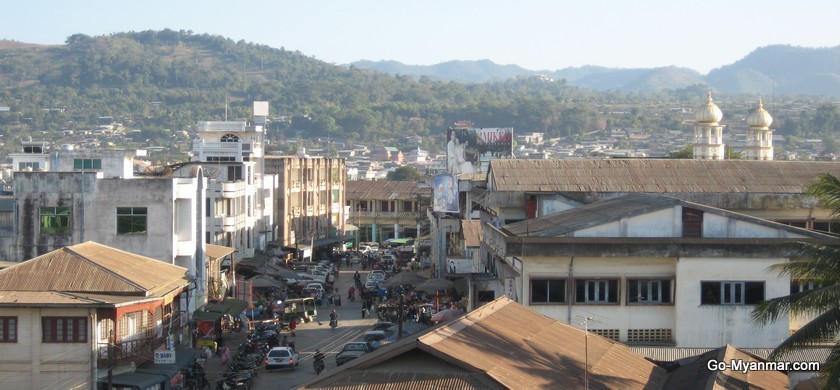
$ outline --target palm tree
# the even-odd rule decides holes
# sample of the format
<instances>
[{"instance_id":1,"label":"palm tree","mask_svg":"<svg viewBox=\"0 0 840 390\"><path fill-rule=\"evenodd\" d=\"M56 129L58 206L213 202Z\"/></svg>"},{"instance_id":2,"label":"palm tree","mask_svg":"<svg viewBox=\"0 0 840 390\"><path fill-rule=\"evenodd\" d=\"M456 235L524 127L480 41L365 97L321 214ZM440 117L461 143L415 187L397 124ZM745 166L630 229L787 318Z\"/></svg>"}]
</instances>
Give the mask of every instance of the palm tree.
<instances>
[{"instance_id":1,"label":"palm tree","mask_svg":"<svg viewBox=\"0 0 840 390\"><path fill-rule=\"evenodd\" d=\"M798 348L820 344L827 338L833 338L840 330L840 249L803 243L798 243L793 246L801 253L801 259L774 265L770 269L790 276L792 280L811 280L816 288L768 300L759 304L753 311L753 322L763 325L791 315L815 317L813 319L777 346L769 356L769 360L775 360ZM835 218L840 217L840 180L829 174L824 174L817 177L806 189L806 193L819 198ZM840 343L834 343L832 350L821 369L821 378L824 388L837 388L840 384Z\"/></svg>"}]
</instances>

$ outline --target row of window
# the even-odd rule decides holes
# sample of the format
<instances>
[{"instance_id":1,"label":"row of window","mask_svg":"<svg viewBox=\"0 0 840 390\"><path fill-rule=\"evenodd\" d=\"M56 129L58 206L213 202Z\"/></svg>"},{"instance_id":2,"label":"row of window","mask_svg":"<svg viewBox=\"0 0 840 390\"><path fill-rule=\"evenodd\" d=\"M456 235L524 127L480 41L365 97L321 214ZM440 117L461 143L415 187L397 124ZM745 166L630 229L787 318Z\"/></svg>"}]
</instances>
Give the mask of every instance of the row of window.
<instances>
[{"instance_id":1,"label":"row of window","mask_svg":"<svg viewBox=\"0 0 840 390\"><path fill-rule=\"evenodd\" d=\"M552 279L542 278L530 280L530 303L535 304L563 304L571 302L581 304L620 304L621 279L575 279L567 286L567 279ZM764 300L765 290L765 281L701 281L701 304L710 305L745 305L756 304ZM626 279L625 284L625 303L630 304L672 304L674 297L673 281L669 279Z\"/></svg>"},{"instance_id":2,"label":"row of window","mask_svg":"<svg viewBox=\"0 0 840 390\"><path fill-rule=\"evenodd\" d=\"M86 343L88 339L87 317L42 317L42 343ZM0 342L7 343L16 343L18 339L18 324L17 317L0 317Z\"/></svg>"},{"instance_id":3,"label":"row of window","mask_svg":"<svg viewBox=\"0 0 840 390\"><path fill-rule=\"evenodd\" d=\"M39 207L40 225L40 234L57 235L68 235L72 233L71 212L71 207ZM116 218L117 234L124 235L144 235L147 233L148 211L146 207L116 207Z\"/></svg>"}]
</instances>

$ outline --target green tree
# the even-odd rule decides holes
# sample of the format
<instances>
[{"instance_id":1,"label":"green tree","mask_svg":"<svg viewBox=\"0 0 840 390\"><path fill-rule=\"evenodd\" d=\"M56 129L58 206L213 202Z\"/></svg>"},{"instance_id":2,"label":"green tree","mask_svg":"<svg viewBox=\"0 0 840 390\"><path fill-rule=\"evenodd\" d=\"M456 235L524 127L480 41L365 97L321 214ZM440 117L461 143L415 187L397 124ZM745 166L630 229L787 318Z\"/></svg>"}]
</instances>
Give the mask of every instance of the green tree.
<instances>
[{"instance_id":1,"label":"green tree","mask_svg":"<svg viewBox=\"0 0 840 390\"><path fill-rule=\"evenodd\" d=\"M684 147L669 154L669 157L673 159L689 159L693 158L693 144L688 144L684 146Z\"/></svg>"},{"instance_id":2,"label":"green tree","mask_svg":"<svg viewBox=\"0 0 840 390\"><path fill-rule=\"evenodd\" d=\"M798 348L813 346L828 336L832 337L840 332L840 249L836 248L805 243L800 243L795 246L802 254L802 260L797 260L772 266L772 270L789 275L792 280L805 280L812 281L819 287L811 290L794 293L762 302L753 311L753 321L762 325L786 318L790 315L813 316L816 317L790 336L774 349L768 359L775 360ZM819 198L836 219L840 214L840 180L829 174L824 174L817 177L807 188L806 193ZM822 367L821 377L823 388L838 388L840 384L840 344L835 344L825 363Z\"/></svg>"},{"instance_id":3,"label":"green tree","mask_svg":"<svg viewBox=\"0 0 840 390\"><path fill-rule=\"evenodd\" d=\"M417 170L414 166L410 166L406 165L397 168L393 171L387 173L386 180L391 181L412 181L416 182L420 180L422 176Z\"/></svg>"}]
</instances>

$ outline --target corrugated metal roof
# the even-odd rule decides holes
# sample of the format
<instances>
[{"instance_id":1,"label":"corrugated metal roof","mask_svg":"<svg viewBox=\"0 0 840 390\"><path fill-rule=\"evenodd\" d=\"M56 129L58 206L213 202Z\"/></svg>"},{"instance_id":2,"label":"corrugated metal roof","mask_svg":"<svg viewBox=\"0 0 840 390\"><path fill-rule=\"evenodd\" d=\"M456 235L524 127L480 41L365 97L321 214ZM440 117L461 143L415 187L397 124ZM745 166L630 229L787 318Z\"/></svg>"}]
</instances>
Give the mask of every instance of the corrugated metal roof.
<instances>
[{"instance_id":1,"label":"corrugated metal roof","mask_svg":"<svg viewBox=\"0 0 840 390\"><path fill-rule=\"evenodd\" d=\"M468 247L479 247L483 239L483 230L480 220L462 220L462 230L465 241L465 245Z\"/></svg>"},{"instance_id":2,"label":"corrugated metal roof","mask_svg":"<svg viewBox=\"0 0 840 390\"><path fill-rule=\"evenodd\" d=\"M352 200L416 200L418 194L426 196L431 194L430 188L420 188L417 182L397 181L347 181L345 189L345 199Z\"/></svg>"},{"instance_id":3,"label":"corrugated metal roof","mask_svg":"<svg viewBox=\"0 0 840 390\"><path fill-rule=\"evenodd\" d=\"M665 370L633 352L624 345L591 333L586 337L583 331L535 312L503 296L464 316L430 330L414 338L406 338L353 361L326 376L309 383L303 388L359 388L368 384L391 384L388 388L412 389L417 388L504 388L508 389L547 388L557 389L580 388L584 387L585 363L588 355L590 387L595 388L636 389L661 388L667 377ZM397 375L402 375L399 383L393 383Z\"/></svg>"},{"instance_id":4,"label":"corrugated metal roof","mask_svg":"<svg viewBox=\"0 0 840 390\"><path fill-rule=\"evenodd\" d=\"M801 194L809 182L819 174L828 173L840 176L840 163L833 162L777 161L758 161L736 160L717 161L685 159L625 159L588 160L564 159L543 160L499 159L490 161L488 184L495 191L544 192L627 192L670 193L784 193Z\"/></svg>"},{"instance_id":5,"label":"corrugated metal roof","mask_svg":"<svg viewBox=\"0 0 840 390\"><path fill-rule=\"evenodd\" d=\"M745 362L761 362L765 360L737 349L730 345L712 350L700 356L692 362L672 370L663 389L677 389L681 390L690 389L704 390L709 389L787 389L789 382L788 377L785 373L778 371L760 371L756 370L745 372L730 368L723 370L709 370L707 363L710 359L728 363L734 360L739 360Z\"/></svg>"},{"instance_id":6,"label":"corrugated metal roof","mask_svg":"<svg viewBox=\"0 0 840 390\"><path fill-rule=\"evenodd\" d=\"M206 255L210 257L215 259L219 259L235 251L235 248L217 245L211 244L205 244L205 251Z\"/></svg>"},{"instance_id":7,"label":"corrugated metal roof","mask_svg":"<svg viewBox=\"0 0 840 390\"><path fill-rule=\"evenodd\" d=\"M189 283L185 268L169 264L150 258L126 252L93 242L87 242L58 249L15 266L0 270L0 291L48 291L96 294L116 294L146 297L162 296Z\"/></svg>"}]
</instances>

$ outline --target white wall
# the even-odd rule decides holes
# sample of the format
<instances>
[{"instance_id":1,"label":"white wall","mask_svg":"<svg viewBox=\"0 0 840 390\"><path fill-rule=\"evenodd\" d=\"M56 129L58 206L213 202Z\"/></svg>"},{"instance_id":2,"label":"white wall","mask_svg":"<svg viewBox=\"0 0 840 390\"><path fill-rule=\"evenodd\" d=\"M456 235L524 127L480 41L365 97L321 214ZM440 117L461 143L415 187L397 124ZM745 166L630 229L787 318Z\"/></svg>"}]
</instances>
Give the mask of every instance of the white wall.
<instances>
[{"instance_id":1,"label":"white wall","mask_svg":"<svg viewBox=\"0 0 840 390\"><path fill-rule=\"evenodd\" d=\"M95 319L95 309L49 308L14 308L2 307L0 311L0 316L12 316L18 319L18 342L13 344L4 343L0 349L0 377L2 381L1 387L5 389L55 389L90 388L92 378L93 338L91 331L92 318ZM88 343L42 343L41 316L88 317Z\"/></svg>"},{"instance_id":2,"label":"white wall","mask_svg":"<svg viewBox=\"0 0 840 390\"><path fill-rule=\"evenodd\" d=\"M676 307L677 345L683 347L718 347L727 343L743 348L764 348L775 347L788 336L788 321L785 317L771 324L760 327L753 324L750 318L755 305L701 305L701 281L765 281L765 299L788 295L790 287L788 277L767 270L770 265L786 262L784 258L761 259L680 258L677 263ZM688 281L680 284L681 280Z\"/></svg>"}]
</instances>

